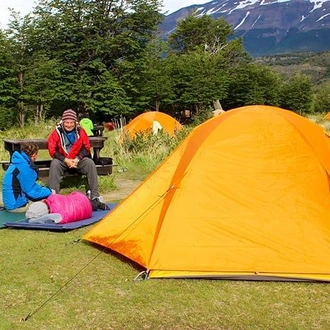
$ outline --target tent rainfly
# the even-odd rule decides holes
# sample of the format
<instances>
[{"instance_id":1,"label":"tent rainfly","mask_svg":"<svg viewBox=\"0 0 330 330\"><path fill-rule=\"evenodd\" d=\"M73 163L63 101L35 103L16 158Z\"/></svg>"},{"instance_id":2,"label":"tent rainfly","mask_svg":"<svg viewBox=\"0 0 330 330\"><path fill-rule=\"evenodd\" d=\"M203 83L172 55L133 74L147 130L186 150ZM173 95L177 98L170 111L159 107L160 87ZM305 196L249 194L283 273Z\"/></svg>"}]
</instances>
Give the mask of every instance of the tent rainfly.
<instances>
[{"instance_id":1,"label":"tent rainfly","mask_svg":"<svg viewBox=\"0 0 330 330\"><path fill-rule=\"evenodd\" d=\"M120 253L143 267L146 278L206 278L272 280L330 281L330 141L322 127L293 112L270 106L256 105L238 108L212 118L196 127L190 134L152 174L107 216L84 235L84 239L96 243Z\"/></svg>"},{"instance_id":2,"label":"tent rainfly","mask_svg":"<svg viewBox=\"0 0 330 330\"><path fill-rule=\"evenodd\" d=\"M151 133L156 134L160 131L162 131L170 135L170 136L174 136L178 130L182 129L182 125L175 119L169 115L161 112L155 111L151 111L140 114L136 117L126 125L124 126L122 135L120 138L121 142L127 135L131 139L135 137L137 134L144 133Z\"/></svg>"}]
</instances>

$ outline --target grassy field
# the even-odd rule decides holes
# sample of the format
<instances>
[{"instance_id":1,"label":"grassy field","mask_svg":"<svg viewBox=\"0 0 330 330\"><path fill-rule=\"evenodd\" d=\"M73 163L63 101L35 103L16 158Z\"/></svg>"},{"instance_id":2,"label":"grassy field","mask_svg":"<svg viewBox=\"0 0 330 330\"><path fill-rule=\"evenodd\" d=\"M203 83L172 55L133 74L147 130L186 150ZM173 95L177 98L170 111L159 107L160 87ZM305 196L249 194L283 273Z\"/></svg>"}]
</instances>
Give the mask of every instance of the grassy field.
<instances>
[{"instance_id":1,"label":"grassy field","mask_svg":"<svg viewBox=\"0 0 330 330\"><path fill-rule=\"evenodd\" d=\"M0 326L0 330L25 329L78 329L174 329L330 329L330 285L319 283L227 281L189 279L133 281L141 269L131 262L107 250L103 250L80 239L90 228L86 227L68 232L33 231L12 229L0 229L0 272ZM115 189L114 178L121 178L141 180L156 167L178 141L169 146L169 142L165 140L167 148L157 140L145 141L142 137L136 150L132 150L132 146L119 146L116 142L116 132L107 132L108 140L103 155L112 155L117 166L112 176L100 178L101 190L103 194ZM19 137L37 137L27 128ZM40 129L39 137L46 137L47 130ZM319 115L311 119L325 125ZM0 159L7 159L8 155L2 149ZM77 189L76 186L68 184L66 191ZM16 138L15 131L7 133Z\"/></svg>"},{"instance_id":2,"label":"grassy field","mask_svg":"<svg viewBox=\"0 0 330 330\"><path fill-rule=\"evenodd\" d=\"M123 260L107 251L102 251L78 240L89 228L85 228L65 233L55 233L39 231L1 230L1 267L0 276L1 306L0 329L171 329L328 329L330 322L330 286L326 284L296 283L224 281L198 280L153 280L133 282L139 270L127 260Z\"/></svg>"}]
</instances>

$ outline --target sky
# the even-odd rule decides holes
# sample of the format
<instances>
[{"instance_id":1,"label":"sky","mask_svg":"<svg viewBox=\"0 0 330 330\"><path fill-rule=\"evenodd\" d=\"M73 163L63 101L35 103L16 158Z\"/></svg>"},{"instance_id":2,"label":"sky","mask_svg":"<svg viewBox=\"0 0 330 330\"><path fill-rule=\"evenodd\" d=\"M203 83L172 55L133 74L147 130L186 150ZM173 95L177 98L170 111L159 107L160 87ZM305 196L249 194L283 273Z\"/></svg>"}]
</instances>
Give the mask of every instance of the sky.
<instances>
[{"instance_id":1,"label":"sky","mask_svg":"<svg viewBox=\"0 0 330 330\"><path fill-rule=\"evenodd\" d=\"M0 25L3 29L6 27L10 18L10 13L7 7L14 8L15 11L20 12L21 16L23 16L31 11L36 4L35 0L0 0ZM163 12L167 12L169 14L181 8L196 4L201 4L209 2L211 0L163 0Z\"/></svg>"}]
</instances>

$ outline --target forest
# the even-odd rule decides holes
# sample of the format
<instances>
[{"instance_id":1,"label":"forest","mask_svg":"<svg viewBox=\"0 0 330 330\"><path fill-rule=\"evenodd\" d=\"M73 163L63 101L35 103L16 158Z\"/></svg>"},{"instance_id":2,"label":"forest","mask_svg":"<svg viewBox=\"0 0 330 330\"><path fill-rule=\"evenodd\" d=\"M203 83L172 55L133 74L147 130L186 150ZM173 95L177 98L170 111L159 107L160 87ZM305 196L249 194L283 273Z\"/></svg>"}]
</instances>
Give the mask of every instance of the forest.
<instances>
[{"instance_id":1,"label":"forest","mask_svg":"<svg viewBox=\"0 0 330 330\"><path fill-rule=\"evenodd\" d=\"M12 9L12 18L8 28L0 30L0 129L4 130L14 125L21 127L28 123L37 125L47 119L58 118L65 108L71 108L80 113L87 111L95 122L103 122L124 116L128 120L143 112L152 110L165 112L176 117L185 110L189 110L197 116L202 116L220 106L225 110L252 104L264 104L278 106L302 114L328 111L330 107L330 86L327 80L316 80L307 72L299 70L286 71L274 66L274 61L252 58L245 50L241 39L232 39L233 29L222 17L215 20L208 16L197 16L193 14L178 23L176 30L168 36L166 40L159 38L158 27L164 17L161 13L161 2L157 0L114 1L110 0L95 1L87 0L39 0L31 14L22 17ZM322 62L323 72L329 72L330 65L328 60Z\"/></svg>"}]
</instances>

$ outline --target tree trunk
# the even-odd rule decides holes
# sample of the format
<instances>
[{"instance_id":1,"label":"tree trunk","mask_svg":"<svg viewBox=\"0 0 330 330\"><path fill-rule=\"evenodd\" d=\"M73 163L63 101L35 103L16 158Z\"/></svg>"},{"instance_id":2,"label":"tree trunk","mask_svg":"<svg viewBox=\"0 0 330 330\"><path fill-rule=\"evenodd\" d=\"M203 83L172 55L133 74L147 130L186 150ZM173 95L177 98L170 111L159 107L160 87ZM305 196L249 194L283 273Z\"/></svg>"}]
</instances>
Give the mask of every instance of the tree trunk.
<instances>
[{"instance_id":1,"label":"tree trunk","mask_svg":"<svg viewBox=\"0 0 330 330\"><path fill-rule=\"evenodd\" d=\"M44 107L43 104L38 104L36 107L35 119L35 123L36 125L41 123L43 118L43 111Z\"/></svg>"},{"instance_id":2,"label":"tree trunk","mask_svg":"<svg viewBox=\"0 0 330 330\"><path fill-rule=\"evenodd\" d=\"M216 110L220 109L218 110L223 110L223 109L219 100L217 100L213 102L214 109Z\"/></svg>"},{"instance_id":3,"label":"tree trunk","mask_svg":"<svg viewBox=\"0 0 330 330\"><path fill-rule=\"evenodd\" d=\"M155 104L155 111L159 111L160 105L160 101L157 100Z\"/></svg>"},{"instance_id":4,"label":"tree trunk","mask_svg":"<svg viewBox=\"0 0 330 330\"><path fill-rule=\"evenodd\" d=\"M18 107L18 123L21 128L25 127L24 126L25 120L25 109L24 102L20 101L19 101L17 105ZM24 78L24 73L22 72L21 71L18 75L18 81L20 88L20 93L23 94Z\"/></svg>"},{"instance_id":5,"label":"tree trunk","mask_svg":"<svg viewBox=\"0 0 330 330\"><path fill-rule=\"evenodd\" d=\"M20 128L23 128L24 127L25 119L25 111L24 102L18 102L17 107L18 105L18 123Z\"/></svg>"}]
</instances>

